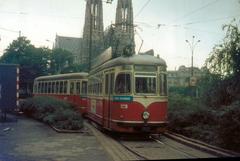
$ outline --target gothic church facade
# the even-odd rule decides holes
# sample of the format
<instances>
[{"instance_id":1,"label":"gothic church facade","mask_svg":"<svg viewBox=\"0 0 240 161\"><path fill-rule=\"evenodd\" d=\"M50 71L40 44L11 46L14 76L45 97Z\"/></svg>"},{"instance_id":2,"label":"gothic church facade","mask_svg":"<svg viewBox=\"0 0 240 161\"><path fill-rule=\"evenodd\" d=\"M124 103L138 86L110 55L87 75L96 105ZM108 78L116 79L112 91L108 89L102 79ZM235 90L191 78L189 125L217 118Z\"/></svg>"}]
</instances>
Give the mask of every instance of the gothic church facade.
<instances>
[{"instance_id":1,"label":"gothic church facade","mask_svg":"<svg viewBox=\"0 0 240 161\"><path fill-rule=\"evenodd\" d=\"M133 11L132 0L118 0L116 14L115 24L113 24L104 32L103 17L103 11L102 0L87 0L86 3L85 17L85 21L83 33L83 37L78 40L75 38L59 36L56 36L55 44L55 48L62 48L67 50L73 53L75 58L75 64L84 64L89 65L89 62L95 58L103 52L106 48L112 47L113 51L113 57L117 57L123 55L126 51L130 52L134 54L135 52L134 32L133 17ZM74 47L71 45L66 45L70 43L70 42L74 42ZM77 49L73 52L72 48ZM91 49L89 48L91 45Z\"/></svg>"}]
</instances>

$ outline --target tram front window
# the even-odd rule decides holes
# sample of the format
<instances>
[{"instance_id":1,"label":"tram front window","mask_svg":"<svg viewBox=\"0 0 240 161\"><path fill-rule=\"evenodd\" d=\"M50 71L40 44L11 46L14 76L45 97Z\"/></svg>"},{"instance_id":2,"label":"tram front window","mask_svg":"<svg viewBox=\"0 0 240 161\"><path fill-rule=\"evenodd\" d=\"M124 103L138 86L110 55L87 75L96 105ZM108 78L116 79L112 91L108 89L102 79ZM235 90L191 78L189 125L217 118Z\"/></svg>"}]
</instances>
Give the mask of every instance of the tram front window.
<instances>
[{"instance_id":1,"label":"tram front window","mask_svg":"<svg viewBox=\"0 0 240 161\"><path fill-rule=\"evenodd\" d=\"M140 77L135 77L135 89L137 94L155 94L156 92L156 77L149 77L143 76L145 77L138 76Z\"/></svg>"},{"instance_id":2,"label":"tram front window","mask_svg":"<svg viewBox=\"0 0 240 161\"><path fill-rule=\"evenodd\" d=\"M131 92L131 85L130 74L119 74L116 79L115 89L115 93L118 94L127 94Z\"/></svg>"}]
</instances>

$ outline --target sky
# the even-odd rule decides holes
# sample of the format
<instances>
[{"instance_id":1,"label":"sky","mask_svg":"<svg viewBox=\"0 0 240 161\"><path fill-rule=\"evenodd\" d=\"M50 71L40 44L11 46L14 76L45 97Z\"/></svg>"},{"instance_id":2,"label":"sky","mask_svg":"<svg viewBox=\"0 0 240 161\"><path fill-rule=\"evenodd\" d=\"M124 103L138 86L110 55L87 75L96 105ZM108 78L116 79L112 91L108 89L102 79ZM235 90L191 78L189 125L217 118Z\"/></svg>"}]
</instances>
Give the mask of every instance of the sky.
<instances>
[{"instance_id":1,"label":"sky","mask_svg":"<svg viewBox=\"0 0 240 161\"><path fill-rule=\"evenodd\" d=\"M194 42L201 41L194 47L194 59L193 64L197 67L202 67L205 61L209 56L212 50L215 45L221 43L226 33L222 29L223 24L230 24L235 17L235 23L240 24L240 0L132 0L133 4L135 31L136 52L143 52L154 48L155 53L165 60L168 66L168 70L176 70L182 65L191 66L191 52L190 47L186 40L192 41L192 37L195 36ZM47 47L52 48L56 35L74 37L82 37L84 22L86 0L0 0L0 57L10 43L18 37L21 30L21 36L25 36L37 47ZM117 0L113 0L113 4L109 4L103 1L103 16L105 28L115 21L115 16ZM143 43L141 48L142 41Z\"/></svg>"}]
</instances>

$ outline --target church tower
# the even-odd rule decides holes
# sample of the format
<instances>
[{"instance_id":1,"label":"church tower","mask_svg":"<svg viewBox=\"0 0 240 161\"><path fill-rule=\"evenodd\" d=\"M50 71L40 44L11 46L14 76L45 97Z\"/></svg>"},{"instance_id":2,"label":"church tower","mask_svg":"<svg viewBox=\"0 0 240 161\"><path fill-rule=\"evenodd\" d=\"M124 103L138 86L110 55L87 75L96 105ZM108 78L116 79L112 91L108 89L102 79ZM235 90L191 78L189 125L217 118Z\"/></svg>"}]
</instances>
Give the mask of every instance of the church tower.
<instances>
[{"instance_id":1,"label":"church tower","mask_svg":"<svg viewBox=\"0 0 240 161\"><path fill-rule=\"evenodd\" d=\"M103 29L103 13L102 0L86 0L85 21L84 29L83 34L83 43L81 55L81 64L87 64L99 55L103 50L104 45L103 44L103 34L104 36ZM91 59L89 62L89 57L91 57ZM90 49L90 45L91 47L91 52ZM92 53L91 54L91 55L88 54Z\"/></svg>"},{"instance_id":2,"label":"church tower","mask_svg":"<svg viewBox=\"0 0 240 161\"><path fill-rule=\"evenodd\" d=\"M118 0L116 15L115 28L115 35L117 40L116 53L117 55L115 56L121 56L125 50L127 47L128 49L130 45L132 48L132 54L135 54L135 50L134 33L133 14L132 0Z\"/></svg>"}]
</instances>

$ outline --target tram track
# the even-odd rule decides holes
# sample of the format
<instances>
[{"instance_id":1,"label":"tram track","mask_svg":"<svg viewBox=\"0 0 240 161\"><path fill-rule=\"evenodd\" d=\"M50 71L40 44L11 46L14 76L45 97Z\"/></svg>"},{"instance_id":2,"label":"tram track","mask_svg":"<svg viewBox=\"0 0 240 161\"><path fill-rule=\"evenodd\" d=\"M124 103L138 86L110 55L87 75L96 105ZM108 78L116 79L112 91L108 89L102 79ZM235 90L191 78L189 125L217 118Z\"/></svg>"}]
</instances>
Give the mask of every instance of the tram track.
<instances>
[{"instance_id":1,"label":"tram track","mask_svg":"<svg viewBox=\"0 0 240 161\"><path fill-rule=\"evenodd\" d=\"M215 158L224 156L218 154L209 152L194 148L194 147L187 144L183 144L183 143L171 138L167 136L168 133L161 135L157 137L153 135L147 139L134 139L132 140L127 137L126 138L117 136L113 134L111 135L105 133L100 131L95 125L94 128L91 124L86 125L91 129L109 155L111 156L114 161L127 160L159 160L164 159L162 160L169 159L186 159L209 158ZM225 155L225 157L234 157L229 155Z\"/></svg>"},{"instance_id":2,"label":"tram track","mask_svg":"<svg viewBox=\"0 0 240 161\"><path fill-rule=\"evenodd\" d=\"M149 140L141 141L126 141L118 140L121 145L132 152L145 160L149 160L170 159L192 159L213 157L215 156L207 155L206 155L199 154L199 156L189 153L186 150L176 147L165 141L163 143L161 140L152 138L149 138ZM200 157L201 155L203 156L201 157Z\"/></svg>"},{"instance_id":3,"label":"tram track","mask_svg":"<svg viewBox=\"0 0 240 161\"><path fill-rule=\"evenodd\" d=\"M240 156L240 154L213 146L200 141L189 138L186 137L178 134L166 132L160 137L156 137L156 135L151 135L148 141L148 142L145 142L145 146L142 147L143 150L140 150L139 145L127 145L130 143L120 141L121 144L132 152L136 154L142 158L145 158L146 160L157 159L192 159L207 158L228 157L235 157ZM168 151L167 154L170 150L172 155L166 156L166 153L158 155L160 151L161 152L165 150ZM154 146L155 142L163 146L159 147L155 146L155 148L150 148ZM146 146L146 143L147 143L151 142L151 140L153 141L151 147ZM144 153L144 151L147 152L152 152L150 153ZM176 156L171 157L174 153L175 155ZM141 145L141 142L137 142L140 143Z\"/></svg>"},{"instance_id":4,"label":"tram track","mask_svg":"<svg viewBox=\"0 0 240 161\"><path fill-rule=\"evenodd\" d=\"M169 144L165 143L167 142L163 143L158 139L150 138L152 139L158 143L167 145L169 147L176 151L181 153L185 156L187 157L185 158L196 158L197 160L198 156L194 155L182 150L179 150L179 148L175 148L177 147L170 145L172 144Z\"/></svg>"},{"instance_id":5,"label":"tram track","mask_svg":"<svg viewBox=\"0 0 240 161\"><path fill-rule=\"evenodd\" d=\"M182 135L171 132L167 132L163 134L166 137L174 140L186 145L200 150L205 152L210 153L219 157L233 157L240 156L240 154L232 151L227 150L214 146L208 144L201 141L189 138Z\"/></svg>"}]
</instances>

